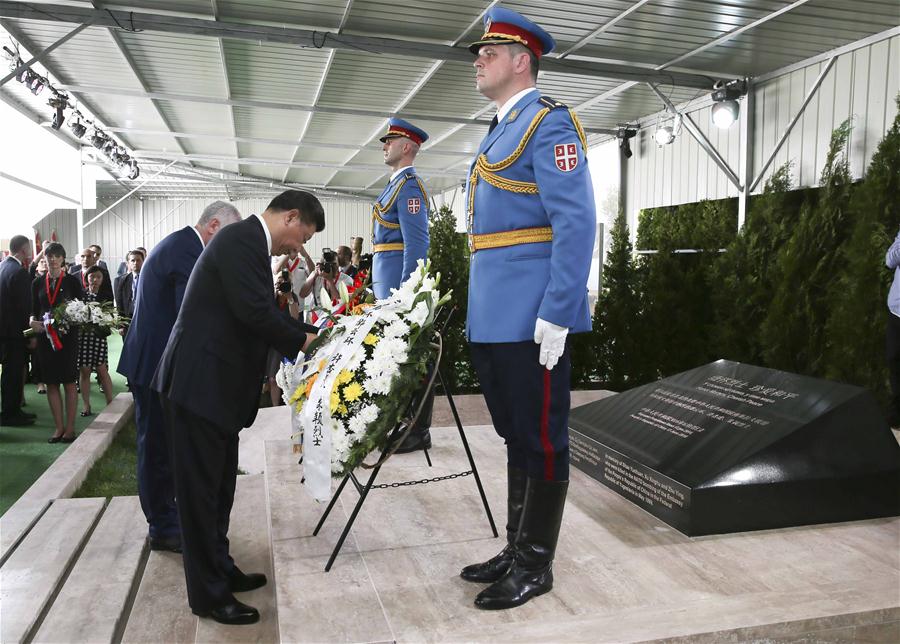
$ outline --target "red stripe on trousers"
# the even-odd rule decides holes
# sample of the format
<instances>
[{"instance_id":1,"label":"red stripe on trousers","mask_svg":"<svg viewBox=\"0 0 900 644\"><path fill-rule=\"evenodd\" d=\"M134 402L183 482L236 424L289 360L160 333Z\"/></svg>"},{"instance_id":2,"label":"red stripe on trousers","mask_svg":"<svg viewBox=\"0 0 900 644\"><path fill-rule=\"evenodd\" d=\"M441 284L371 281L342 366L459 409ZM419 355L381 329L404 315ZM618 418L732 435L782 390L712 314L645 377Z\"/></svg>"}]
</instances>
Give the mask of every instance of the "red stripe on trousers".
<instances>
[{"instance_id":1,"label":"red stripe on trousers","mask_svg":"<svg viewBox=\"0 0 900 644\"><path fill-rule=\"evenodd\" d=\"M551 386L551 371L545 368L543 382L543 397L540 428L540 438L544 453L544 472L545 480L552 481L554 474L554 450L549 437L549 421Z\"/></svg>"}]
</instances>

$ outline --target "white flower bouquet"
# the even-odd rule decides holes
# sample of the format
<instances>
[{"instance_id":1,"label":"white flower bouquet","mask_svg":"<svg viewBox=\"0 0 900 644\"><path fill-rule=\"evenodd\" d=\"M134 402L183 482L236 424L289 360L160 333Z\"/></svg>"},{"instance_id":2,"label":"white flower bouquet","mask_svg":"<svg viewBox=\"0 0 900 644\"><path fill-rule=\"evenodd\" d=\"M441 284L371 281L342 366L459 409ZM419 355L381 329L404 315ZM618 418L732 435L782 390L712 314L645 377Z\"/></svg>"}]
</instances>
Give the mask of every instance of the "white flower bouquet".
<instances>
[{"instance_id":1,"label":"white flower bouquet","mask_svg":"<svg viewBox=\"0 0 900 644\"><path fill-rule=\"evenodd\" d=\"M46 334L54 350L59 350L63 346L60 336L65 335L71 328L77 328L83 333L90 333L104 338L122 323L112 302L98 302L94 301L86 302L76 299L61 303L55 306L49 311L45 313L41 321L44 325ZM32 329L28 329L23 332L25 337L31 337L36 334Z\"/></svg>"},{"instance_id":2,"label":"white flower bouquet","mask_svg":"<svg viewBox=\"0 0 900 644\"><path fill-rule=\"evenodd\" d=\"M431 331L437 309L450 299L450 294L441 295L438 289L440 277L429 276L429 266L420 260L417 269L390 297L375 304L353 306L347 315L328 314L333 324L322 333L308 350L304 361L296 366L283 365L277 377L293 414L295 450L302 452L305 482L311 494L319 500L326 500L330 493L330 477L343 476L362 463L369 453L386 447L388 436L407 410L415 394L427 386L424 377L437 352Z\"/></svg>"}]
</instances>

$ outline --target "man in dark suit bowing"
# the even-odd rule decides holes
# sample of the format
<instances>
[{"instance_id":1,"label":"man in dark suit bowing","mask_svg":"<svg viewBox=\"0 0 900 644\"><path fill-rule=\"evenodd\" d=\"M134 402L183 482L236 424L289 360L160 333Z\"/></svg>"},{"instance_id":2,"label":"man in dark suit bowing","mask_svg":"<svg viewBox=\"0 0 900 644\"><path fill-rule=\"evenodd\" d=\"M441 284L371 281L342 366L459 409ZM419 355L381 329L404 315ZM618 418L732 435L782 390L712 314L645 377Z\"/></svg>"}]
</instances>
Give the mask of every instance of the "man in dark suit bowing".
<instances>
[{"instance_id":1,"label":"man in dark suit bowing","mask_svg":"<svg viewBox=\"0 0 900 644\"><path fill-rule=\"evenodd\" d=\"M270 257L297 249L325 226L323 207L315 196L303 191L289 190L276 197L264 212L225 229L209 245L199 259L190 278L181 309L151 386L161 394L171 443L189 604L194 613L227 624L249 624L259 620L259 611L236 600L233 593L252 590L267 583L263 574L243 574L229 555L228 529L235 488L238 458L238 431L252 424L256 416L269 345L284 355L295 356L313 336L280 312L274 302Z\"/></svg>"},{"instance_id":2,"label":"man in dark suit bowing","mask_svg":"<svg viewBox=\"0 0 900 644\"><path fill-rule=\"evenodd\" d=\"M140 502L148 524L151 550L181 551L181 542L172 471L162 409L158 395L149 388L180 309L189 278L196 262L207 243L227 225L240 221L241 217L236 208L228 202L216 201L205 208L195 226L187 226L168 235L155 247L153 255L142 265L131 323L125 339L117 370L128 379L135 404L135 421L137 429L137 477Z\"/></svg>"},{"instance_id":3,"label":"man in dark suit bowing","mask_svg":"<svg viewBox=\"0 0 900 644\"><path fill-rule=\"evenodd\" d=\"M3 365L0 381L0 425L9 426L33 425L36 416L22 411L23 380L26 357L26 341L22 333L29 327L28 321L32 308L31 280L27 267L31 260L31 242L26 236L16 235L11 238L9 245L9 256L0 263L0 361Z\"/></svg>"}]
</instances>

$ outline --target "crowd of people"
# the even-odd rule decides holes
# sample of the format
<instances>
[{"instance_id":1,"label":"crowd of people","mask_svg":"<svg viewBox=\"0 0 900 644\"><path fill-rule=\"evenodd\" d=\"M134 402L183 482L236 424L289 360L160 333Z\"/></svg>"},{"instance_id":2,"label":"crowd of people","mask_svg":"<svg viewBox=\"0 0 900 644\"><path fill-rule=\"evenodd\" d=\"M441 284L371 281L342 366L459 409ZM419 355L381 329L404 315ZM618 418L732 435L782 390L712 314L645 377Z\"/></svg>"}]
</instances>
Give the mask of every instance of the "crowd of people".
<instances>
[{"instance_id":1,"label":"crowd of people","mask_svg":"<svg viewBox=\"0 0 900 644\"><path fill-rule=\"evenodd\" d=\"M99 245L92 244L81 251L76 262L68 263L66 250L61 243L53 241L44 244L34 255L31 240L19 234L10 240L9 255L2 265L2 294L4 354L2 424L8 426L27 426L35 423L39 415L24 410L24 387L34 385L38 394L46 395L54 429L48 443L70 443L76 438L74 425L79 391L82 399L81 417L94 415L91 403L91 376L94 375L108 405L113 399L113 386L109 373L107 337L97 333L79 333L77 328L60 335L61 348L53 348L43 321L45 314L61 304L74 300L114 303L122 322L118 330L123 336L127 331L127 322L134 309L133 292L126 287L135 283L147 251L141 247L128 253L129 261L122 263L114 283L111 279ZM26 342L21 327L34 330L34 336Z\"/></svg>"}]
</instances>

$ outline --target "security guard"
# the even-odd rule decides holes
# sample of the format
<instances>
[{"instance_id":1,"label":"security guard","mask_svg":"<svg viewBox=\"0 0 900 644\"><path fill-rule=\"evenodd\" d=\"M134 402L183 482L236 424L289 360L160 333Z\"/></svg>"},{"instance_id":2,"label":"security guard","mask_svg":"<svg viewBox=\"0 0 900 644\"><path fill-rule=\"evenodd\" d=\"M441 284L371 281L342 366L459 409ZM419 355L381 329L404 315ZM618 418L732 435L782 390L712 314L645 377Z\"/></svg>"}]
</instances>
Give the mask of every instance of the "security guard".
<instances>
[{"instance_id":1,"label":"security guard","mask_svg":"<svg viewBox=\"0 0 900 644\"><path fill-rule=\"evenodd\" d=\"M568 487L569 448L567 423L570 403L570 359L566 335L591 330L591 319L586 285L590 269L596 223L593 189L587 165L585 135L574 112L558 101L542 96L535 86L540 57L553 50L555 42L542 28L515 12L496 7L485 13L485 35L472 45L477 89L499 108L469 170L467 190L467 225L471 255L467 331L473 362L496 431L506 440L508 469L507 546L491 560L464 568L460 576L469 581L493 584L476 596L475 605L486 610L515 607L553 588L552 566Z\"/></svg>"},{"instance_id":2,"label":"security guard","mask_svg":"<svg viewBox=\"0 0 900 644\"><path fill-rule=\"evenodd\" d=\"M412 165L420 147L428 138L427 132L399 118L390 118L386 135L379 138L383 145L384 163L394 169L390 180L373 207L372 220L373 265L372 276L373 289L377 300L389 297L391 288L398 288L416 267L418 259L426 259L429 245L428 220L428 197L423 183ZM431 447L430 424L433 396L432 392L423 410L419 421L396 452L406 453Z\"/></svg>"}]
</instances>

